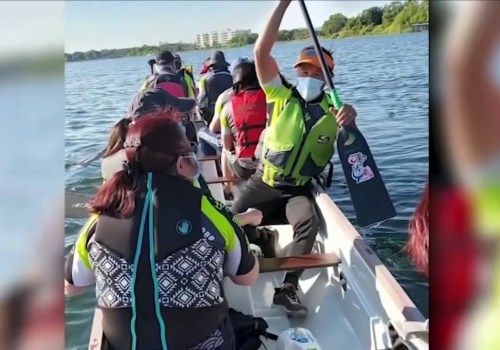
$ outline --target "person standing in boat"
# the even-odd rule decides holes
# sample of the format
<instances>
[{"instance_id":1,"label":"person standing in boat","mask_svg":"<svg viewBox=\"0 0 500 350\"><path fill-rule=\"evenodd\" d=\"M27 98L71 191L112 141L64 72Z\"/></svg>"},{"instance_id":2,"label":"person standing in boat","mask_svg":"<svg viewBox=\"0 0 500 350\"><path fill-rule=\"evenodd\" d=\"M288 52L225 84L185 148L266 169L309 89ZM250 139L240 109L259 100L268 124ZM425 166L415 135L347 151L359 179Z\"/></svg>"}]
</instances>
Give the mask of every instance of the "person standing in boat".
<instances>
[{"instance_id":1,"label":"person standing in boat","mask_svg":"<svg viewBox=\"0 0 500 350\"><path fill-rule=\"evenodd\" d=\"M257 280L259 268L258 261L250 251L243 231L228 209L192 184L200 172L195 155L182 129L171 114L163 112L157 115L145 116L129 127L125 144L127 166L100 187L90 205L94 214L100 213L93 235L80 235L68 262L66 284L82 287L92 285L95 281L98 306L103 312L103 333L112 349L168 349L172 350L199 349L234 349L234 333L228 319L228 306L222 290L223 277L228 275L235 284L250 285Z\"/></svg>"},{"instance_id":2,"label":"person standing in boat","mask_svg":"<svg viewBox=\"0 0 500 350\"><path fill-rule=\"evenodd\" d=\"M266 126L267 116L267 106L265 93L261 88L257 77L254 62L246 60L239 63L232 72L233 80L233 87L228 95L227 99L223 102L220 117L221 130L223 143L222 170L224 177L237 177L248 180L255 171L258 163L256 152L261 135Z\"/></svg>"},{"instance_id":3,"label":"person standing in boat","mask_svg":"<svg viewBox=\"0 0 500 350\"><path fill-rule=\"evenodd\" d=\"M208 123L209 125L214 115L216 101L220 94L231 87L232 87L232 76L228 69L230 64L226 62L225 56L222 51L215 51L211 58L207 63L208 73L202 77L199 83L198 110L200 117Z\"/></svg>"},{"instance_id":4,"label":"person standing in boat","mask_svg":"<svg viewBox=\"0 0 500 350\"><path fill-rule=\"evenodd\" d=\"M216 155L217 153L222 151L221 128L221 114L223 106L229 99L229 97L233 90L232 86L219 95L216 101L214 109L214 115L208 127L204 127L199 130L197 134L198 136L200 146L200 150L202 154L207 156ZM232 62L229 68L230 73L232 74L236 66L245 61L248 61L248 57L239 57Z\"/></svg>"},{"instance_id":5,"label":"person standing in boat","mask_svg":"<svg viewBox=\"0 0 500 350\"><path fill-rule=\"evenodd\" d=\"M254 48L255 63L258 79L272 110L263 139L262 155L257 170L235 201L231 209L235 213L242 212L251 207L259 208L264 213L264 221L282 206L286 206L286 219L293 226L294 238L289 254L294 255L303 255L311 252L319 226L319 220L314 207L311 179L322 172L334 154L334 147L338 127L354 123L357 113L353 107L345 103L339 112L334 109L328 95L324 93L325 82L320 62L314 47L307 47L301 50L295 69L298 79L298 85L294 87L284 84L277 63L270 53L277 38L280 24L291 0L283 0L278 3L258 39ZM274 304L283 306L286 312L291 315L303 316L307 315L307 307L302 304L297 295L298 284L302 271L290 271L286 273L282 286L276 288L273 300ZM334 61L331 53L324 48L322 53L332 75L334 67ZM258 240L255 230L247 230L250 242Z\"/></svg>"}]
</instances>

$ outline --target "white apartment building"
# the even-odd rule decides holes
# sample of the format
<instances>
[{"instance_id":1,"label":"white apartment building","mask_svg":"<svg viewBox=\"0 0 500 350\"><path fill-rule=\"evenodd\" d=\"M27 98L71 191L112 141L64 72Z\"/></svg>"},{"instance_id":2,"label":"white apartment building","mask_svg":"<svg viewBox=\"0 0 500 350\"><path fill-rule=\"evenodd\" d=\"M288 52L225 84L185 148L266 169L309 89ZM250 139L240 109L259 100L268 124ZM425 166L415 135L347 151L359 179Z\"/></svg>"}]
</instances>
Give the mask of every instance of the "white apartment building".
<instances>
[{"instance_id":1,"label":"white apartment building","mask_svg":"<svg viewBox=\"0 0 500 350\"><path fill-rule=\"evenodd\" d=\"M196 39L196 43L198 47L203 48L207 48L212 47L215 45L226 46L233 37L237 35L246 34L251 34L251 30L233 30L228 28L223 30L208 32L204 32L197 35Z\"/></svg>"}]
</instances>

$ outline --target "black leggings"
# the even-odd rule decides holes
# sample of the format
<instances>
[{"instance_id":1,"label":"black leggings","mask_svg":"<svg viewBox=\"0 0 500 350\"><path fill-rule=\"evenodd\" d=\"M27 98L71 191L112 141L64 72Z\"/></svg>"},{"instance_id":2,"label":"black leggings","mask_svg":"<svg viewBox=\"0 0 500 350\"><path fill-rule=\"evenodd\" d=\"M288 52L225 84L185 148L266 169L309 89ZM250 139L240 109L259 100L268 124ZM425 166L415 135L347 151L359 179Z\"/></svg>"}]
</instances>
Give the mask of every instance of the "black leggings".
<instances>
[{"instance_id":1,"label":"black leggings","mask_svg":"<svg viewBox=\"0 0 500 350\"><path fill-rule=\"evenodd\" d=\"M314 202L310 185L308 186L288 186L272 187L262 182L261 178L258 174L254 174L250 179L233 204L231 210L233 214L241 213L250 208L255 208L263 211L263 225L270 224L276 214L280 216L279 220L284 216L289 224L293 225L294 235L293 241L289 255L305 255L311 252L319 226L319 219L315 209ZM284 282L290 283L296 286L303 270L287 272ZM258 232L254 227L246 226L244 228L250 243L255 242L258 238Z\"/></svg>"}]
</instances>

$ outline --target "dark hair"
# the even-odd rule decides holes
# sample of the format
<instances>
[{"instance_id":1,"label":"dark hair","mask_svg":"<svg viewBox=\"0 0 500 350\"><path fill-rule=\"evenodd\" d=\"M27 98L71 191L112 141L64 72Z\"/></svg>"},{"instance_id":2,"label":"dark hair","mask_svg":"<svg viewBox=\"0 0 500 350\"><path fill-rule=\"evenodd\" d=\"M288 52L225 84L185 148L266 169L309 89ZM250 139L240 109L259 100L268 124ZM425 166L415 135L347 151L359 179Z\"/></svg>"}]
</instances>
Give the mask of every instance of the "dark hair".
<instances>
[{"instance_id":1,"label":"dark hair","mask_svg":"<svg viewBox=\"0 0 500 350\"><path fill-rule=\"evenodd\" d=\"M138 92L131 101L127 115L127 116L119 120L113 127L110 134L107 147L102 157L103 158L109 157L122 149L130 123L146 115L158 115L157 112L161 111L169 113L176 111L173 107L167 104L167 100L161 95L166 93L161 89L151 88L144 91Z\"/></svg>"},{"instance_id":2,"label":"dark hair","mask_svg":"<svg viewBox=\"0 0 500 350\"><path fill-rule=\"evenodd\" d=\"M102 158L104 158L112 155L123 149L123 143L125 140L129 125L131 123L131 119L127 118L123 118L117 122L113 127L108 140L108 144L104 154L103 154Z\"/></svg>"},{"instance_id":3,"label":"dark hair","mask_svg":"<svg viewBox=\"0 0 500 350\"><path fill-rule=\"evenodd\" d=\"M99 188L93 200L89 203L90 211L94 213L101 213L118 217L125 218L132 216L135 206L135 194L139 187L142 176L148 172L173 174L175 170L175 163L179 156L186 155L191 151L191 146L179 124L175 120L172 112L163 111L150 114L130 124L127 134L125 148L128 162L121 171L116 174Z\"/></svg>"},{"instance_id":4,"label":"dark hair","mask_svg":"<svg viewBox=\"0 0 500 350\"><path fill-rule=\"evenodd\" d=\"M244 61L237 65L234 69L232 74L233 78L233 89L237 94L241 89L248 88L254 88L259 87L259 82L256 71L255 63L250 61Z\"/></svg>"}]
</instances>

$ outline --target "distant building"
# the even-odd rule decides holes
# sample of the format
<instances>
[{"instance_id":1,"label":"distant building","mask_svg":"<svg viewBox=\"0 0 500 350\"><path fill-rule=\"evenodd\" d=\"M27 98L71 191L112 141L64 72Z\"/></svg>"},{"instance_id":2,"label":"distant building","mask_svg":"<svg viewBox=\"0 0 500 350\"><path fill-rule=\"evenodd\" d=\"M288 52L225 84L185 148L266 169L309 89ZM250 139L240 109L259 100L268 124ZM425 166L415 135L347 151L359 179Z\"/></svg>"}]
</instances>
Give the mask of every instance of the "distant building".
<instances>
[{"instance_id":1,"label":"distant building","mask_svg":"<svg viewBox=\"0 0 500 350\"><path fill-rule=\"evenodd\" d=\"M223 30L208 32L204 32L196 35L196 43L197 47L202 48L207 48L219 46L227 46L233 37L237 35L247 34L251 34L251 30L233 30L228 28Z\"/></svg>"},{"instance_id":2,"label":"distant building","mask_svg":"<svg viewBox=\"0 0 500 350\"><path fill-rule=\"evenodd\" d=\"M412 31L415 32L428 31L429 24L427 23L414 23L416 24L412 24Z\"/></svg>"}]
</instances>

